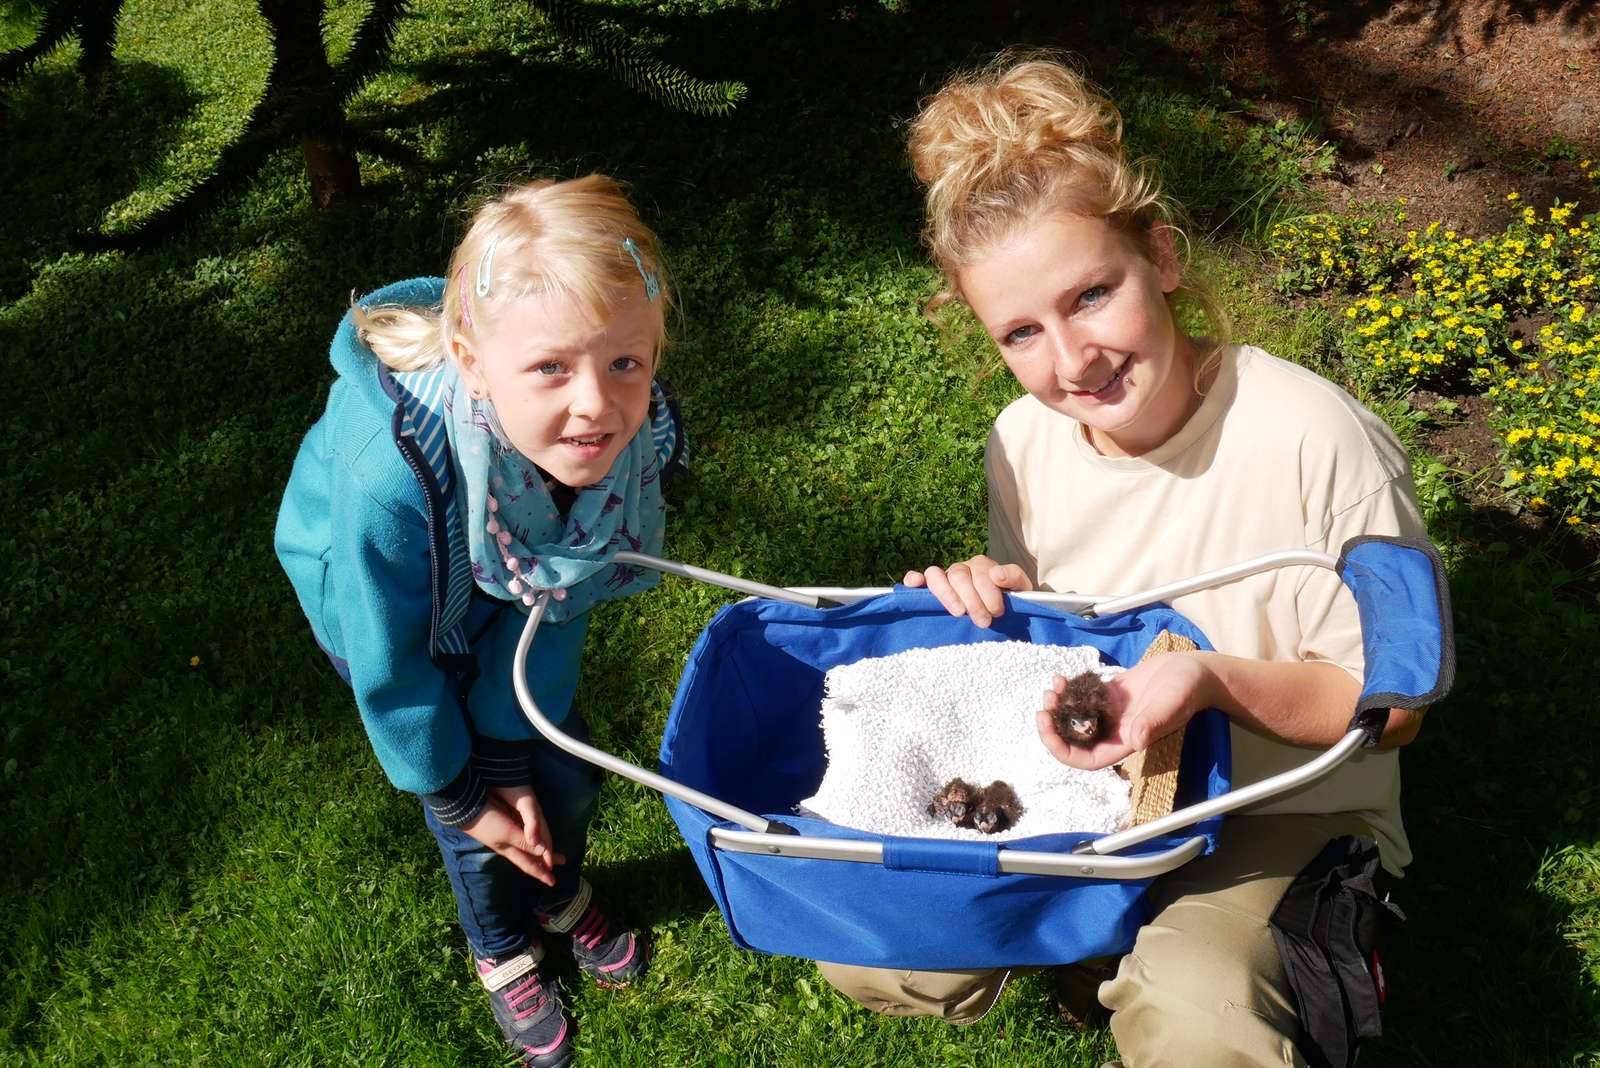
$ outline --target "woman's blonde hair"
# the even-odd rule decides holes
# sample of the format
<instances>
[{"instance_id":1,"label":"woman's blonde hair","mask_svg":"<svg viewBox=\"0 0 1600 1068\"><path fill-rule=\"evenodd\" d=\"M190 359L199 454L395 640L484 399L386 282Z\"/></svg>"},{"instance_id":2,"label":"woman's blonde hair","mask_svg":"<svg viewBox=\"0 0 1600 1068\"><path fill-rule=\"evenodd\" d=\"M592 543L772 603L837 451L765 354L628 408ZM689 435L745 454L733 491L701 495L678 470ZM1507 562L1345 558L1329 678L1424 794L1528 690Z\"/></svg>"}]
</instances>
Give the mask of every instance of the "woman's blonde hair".
<instances>
[{"instance_id":1,"label":"woman's blonde hair","mask_svg":"<svg viewBox=\"0 0 1600 1068\"><path fill-rule=\"evenodd\" d=\"M385 305L368 308L352 303L352 315L361 338L387 367L403 372L435 366L451 353L457 336L475 337L491 328L502 305L527 296L556 295L573 299L590 319L604 323L622 300L648 293L662 312L652 355L658 359L666 343L667 310L674 303L653 232L644 224L616 181L599 173L567 181L539 180L509 189L483 203L473 215L466 233L450 258L442 302L430 307Z\"/></svg>"},{"instance_id":2,"label":"woman's blonde hair","mask_svg":"<svg viewBox=\"0 0 1600 1068\"><path fill-rule=\"evenodd\" d=\"M964 268L1042 214L1061 213L1104 219L1155 261L1154 231L1165 226L1181 237L1181 208L1162 193L1145 167L1129 163L1122 142L1122 119L1114 104L1055 53L1012 50L976 70L958 74L926 102L910 128L909 150L915 173L926 188L925 241L946 282L927 306L930 313L960 296L959 274ZM1181 261L1182 283L1169 299L1192 301L1210 323L1210 336L1196 371L1196 382L1216 363L1228 332L1228 320L1205 285L1192 277L1187 263Z\"/></svg>"}]
</instances>

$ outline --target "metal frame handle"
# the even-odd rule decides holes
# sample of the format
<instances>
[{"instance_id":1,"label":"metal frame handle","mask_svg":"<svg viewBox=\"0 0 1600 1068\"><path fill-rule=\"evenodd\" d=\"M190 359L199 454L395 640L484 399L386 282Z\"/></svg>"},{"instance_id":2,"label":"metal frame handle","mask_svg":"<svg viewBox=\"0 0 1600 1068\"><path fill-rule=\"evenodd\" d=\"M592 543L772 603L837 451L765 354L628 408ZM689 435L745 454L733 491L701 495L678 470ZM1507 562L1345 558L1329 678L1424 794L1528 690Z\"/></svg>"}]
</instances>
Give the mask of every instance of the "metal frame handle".
<instances>
[{"instance_id":1,"label":"metal frame handle","mask_svg":"<svg viewBox=\"0 0 1600 1068\"><path fill-rule=\"evenodd\" d=\"M1186 862L1203 849L1204 836L1193 837L1171 850L1145 857L1110 857L1104 856L1214 816L1254 804L1327 776L1362 746L1363 733L1355 729L1326 751L1300 767L1185 808L1148 823L1081 843L1071 854L999 849L999 871L1110 879L1140 878L1165 872ZM512 670L514 689L527 719L550 743L593 764L748 829L744 832L713 828L712 841L733 851L881 864L883 847L879 843L797 835L790 827L661 776L565 734L539 710L526 680L526 659L550 595L544 591L531 608L516 649ZM1086 616L1107 614L1178 596L1283 566L1308 565L1337 570L1336 557L1311 551L1278 552L1129 595L1111 598L1072 594L1031 593L1014 595L1035 602L1060 606ZM646 567L744 593L814 608L849 603L889 590L821 587L792 588L776 587L638 552L616 552L614 563Z\"/></svg>"}]
</instances>

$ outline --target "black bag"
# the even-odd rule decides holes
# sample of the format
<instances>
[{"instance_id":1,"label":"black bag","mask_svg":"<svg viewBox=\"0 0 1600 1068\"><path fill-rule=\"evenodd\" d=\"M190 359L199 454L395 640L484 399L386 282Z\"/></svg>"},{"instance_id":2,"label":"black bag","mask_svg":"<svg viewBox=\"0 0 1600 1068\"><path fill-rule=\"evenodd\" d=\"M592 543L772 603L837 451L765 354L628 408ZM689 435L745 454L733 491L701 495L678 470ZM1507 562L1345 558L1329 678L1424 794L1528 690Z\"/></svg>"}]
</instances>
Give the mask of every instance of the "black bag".
<instances>
[{"instance_id":1,"label":"black bag","mask_svg":"<svg viewBox=\"0 0 1600 1068\"><path fill-rule=\"evenodd\" d=\"M1381 1007L1386 993L1378 953L1392 931L1406 918L1399 908L1389 902L1375 840L1353 835L1335 839L1297 876L1271 916L1270 925L1296 1003L1300 1032L1297 1044L1312 1068L1349 1068L1354 1064L1360 1040L1381 1035Z\"/></svg>"}]
</instances>

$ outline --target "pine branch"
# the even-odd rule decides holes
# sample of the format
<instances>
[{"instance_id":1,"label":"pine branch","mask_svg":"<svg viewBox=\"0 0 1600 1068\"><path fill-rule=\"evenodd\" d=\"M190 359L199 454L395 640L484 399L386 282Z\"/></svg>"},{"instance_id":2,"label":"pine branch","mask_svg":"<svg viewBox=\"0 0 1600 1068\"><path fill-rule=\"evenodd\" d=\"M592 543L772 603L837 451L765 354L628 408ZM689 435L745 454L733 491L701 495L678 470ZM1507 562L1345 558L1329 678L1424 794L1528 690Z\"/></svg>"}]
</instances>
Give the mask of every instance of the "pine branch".
<instances>
[{"instance_id":1,"label":"pine branch","mask_svg":"<svg viewBox=\"0 0 1600 1068\"><path fill-rule=\"evenodd\" d=\"M747 87L741 82L705 82L659 59L615 29L599 20L574 0L528 0L559 32L575 41L600 58L623 84L634 90L676 109L701 114L727 114L747 93Z\"/></svg>"}]
</instances>

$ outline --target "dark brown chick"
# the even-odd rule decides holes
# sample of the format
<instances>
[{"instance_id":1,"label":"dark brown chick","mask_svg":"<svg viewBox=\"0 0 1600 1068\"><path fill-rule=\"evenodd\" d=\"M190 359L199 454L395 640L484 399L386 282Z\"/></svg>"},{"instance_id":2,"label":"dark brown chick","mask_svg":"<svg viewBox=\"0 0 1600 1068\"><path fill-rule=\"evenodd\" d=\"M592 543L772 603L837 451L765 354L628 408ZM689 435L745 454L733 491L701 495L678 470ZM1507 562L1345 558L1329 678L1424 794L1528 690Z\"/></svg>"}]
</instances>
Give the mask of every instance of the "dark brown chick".
<instances>
[{"instance_id":1,"label":"dark brown chick","mask_svg":"<svg viewBox=\"0 0 1600 1068\"><path fill-rule=\"evenodd\" d=\"M984 788L973 812L971 825L981 832L991 834L1005 830L1017 822L1024 810L1013 788L1007 782L996 780Z\"/></svg>"},{"instance_id":2,"label":"dark brown chick","mask_svg":"<svg viewBox=\"0 0 1600 1068\"><path fill-rule=\"evenodd\" d=\"M949 819L955 826L971 826L972 814L982 792L980 788L960 778L953 778L941 788L927 806L929 816L942 816Z\"/></svg>"},{"instance_id":3,"label":"dark brown chick","mask_svg":"<svg viewBox=\"0 0 1600 1068\"><path fill-rule=\"evenodd\" d=\"M1085 671L1067 680L1064 690L1058 695L1058 701L1052 713L1053 724L1058 734L1068 743L1086 747L1092 745L1103 734L1105 717L1109 707L1106 686L1095 671Z\"/></svg>"}]
</instances>

